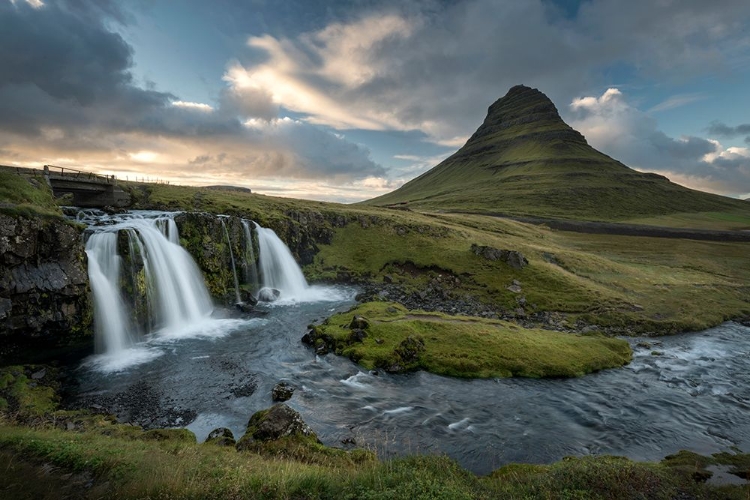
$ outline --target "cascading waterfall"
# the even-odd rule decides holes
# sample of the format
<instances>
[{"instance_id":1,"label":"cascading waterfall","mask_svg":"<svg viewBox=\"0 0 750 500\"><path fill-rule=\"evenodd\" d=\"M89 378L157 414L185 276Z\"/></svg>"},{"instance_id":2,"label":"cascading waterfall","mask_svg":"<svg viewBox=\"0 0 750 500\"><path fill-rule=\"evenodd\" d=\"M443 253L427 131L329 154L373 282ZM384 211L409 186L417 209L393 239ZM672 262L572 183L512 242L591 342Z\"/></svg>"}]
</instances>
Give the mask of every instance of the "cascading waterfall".
<instances>
[{"instance_id":1,"label":"cascading waterfall","mask_svg":"<svg viewBox=\"0 0 750 500\"><path fill-rule=\"evenodd\" d=\"M294 259L289 249L271 228L264 228L256 224L259 246L259 263L262 286L279 290L284 298L291 298L298 299L307 296L309 287L299 266Z\"/></svg>"},{"instance_id":2,"label":"cascading waterfall","mask_svg":"<svg viewBox=\"0 0 750 500\"><path fill-rule=\"evenodd\" d=\"M118 232L124 230L128 236L131 252L135 249L142 260L149 315L149 322L153 322L155 329L174 331L187 327L209 316L213 307L201 273L190 255L177 242L179 238L176 226L171 218L159 220L137 218L123 221L100 229L90 236L85 249L89 258L89 272L95 305L95 328L97 335L97 351L101 353L114 354L131 346L135 341L134 328L128 320L133 314L122 299L120 292L121 257L117 253Z\"/></svg>"},{"instance_id":3,"label":"cascading waterfall","mask_svg":"<svg viewBox=\"0 0 750 500\"><path fill-rule=\"evenodd\" d=\"M253 245L250 221L243 219L242 223L244 231L245 241L245 277L244 275L245 282L250 284L254 293L256 293L259 289L258 270Z\"/></svg>"},{"instance_id":4,"label":"cascading waterfall","mask_svg":"<svg viewBox=\"0 0 750 500\"><path fill-rule=\"evenodd\" d=\"M179 245L179 232L174 219L170 218L160 218L156 220L156 224L159 229L166 238L171 242L175 244Z\"/></svg>"},{"instance_id":5,"label":"cascading waterfall","mask_svg":"<svg viewBox=\"0 0 750 500\"><path fill-rule=\"evenodd\" d=\"M132 344L125 305L120 294L118 285L121 262L121 257L116 253L117 239L117 232L104 232L91 235L86 245L86 252L88 259L88 271L95 304L94 312L95 334L95 351L102 353L115 354L124 350Z\"/></svg>"},{"instance_id":6,"label":"cascading waterfall","mask_svg":"<svg viewBox=\"0 0 750 500\"><path fill-rule=\"evenodd\" d=\"M232 247L232 244L228 230L224 221L224 217L220 215L220 220L223 228L229 250L232 268L233 279L234 283L234 287L236 299L236 303L239 304L242 302L240 297L238 277L237 276L235 260Z\"/></svg>"}]
</instances>

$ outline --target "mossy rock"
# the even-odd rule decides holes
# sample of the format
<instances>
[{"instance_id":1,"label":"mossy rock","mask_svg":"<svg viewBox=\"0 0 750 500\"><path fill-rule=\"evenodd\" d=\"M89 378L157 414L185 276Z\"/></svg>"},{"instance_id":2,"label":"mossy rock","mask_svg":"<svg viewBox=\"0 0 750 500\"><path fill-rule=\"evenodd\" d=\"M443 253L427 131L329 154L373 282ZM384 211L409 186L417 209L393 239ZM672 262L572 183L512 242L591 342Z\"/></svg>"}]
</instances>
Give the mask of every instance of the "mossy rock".
<instances>
[{"instance_id":1,"label":"mossy rock","mask_svg":"<svg viewBox=\"0 0 750 500\"><path fill-rule=\"evenodd\" d=\"M231 430L227 428L217 428L210 432L204 444L219 446L236 446L236 441L233 434Z\"/></svg>"},{"instance_id":2,"label":"mossy rock","mask_svg":"<svg viewBox=\"0 0 750 500\"><path fill-rule=\"evenodd\" d=\"M158 441L166 441L190 443L196 443L197 441L194 433L186 429L151 429L142 433L139 438L145 441L151 440Z\"/></svg>"}]
</instances>

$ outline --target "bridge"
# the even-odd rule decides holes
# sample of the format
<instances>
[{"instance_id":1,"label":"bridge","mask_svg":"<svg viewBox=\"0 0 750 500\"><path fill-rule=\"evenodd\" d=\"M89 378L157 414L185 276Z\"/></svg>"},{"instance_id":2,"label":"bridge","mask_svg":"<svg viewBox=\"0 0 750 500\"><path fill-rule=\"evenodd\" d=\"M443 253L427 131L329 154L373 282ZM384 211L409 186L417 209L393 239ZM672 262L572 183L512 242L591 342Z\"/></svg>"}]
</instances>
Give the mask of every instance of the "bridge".
<instances>
[{"instance_id":1,"label":"bridge","mask_svg":"<svg viewBox=\"0 0 750 500\"><path fill-rule=\"evenodd\" d=\"M130 205L130 195L117 185L117 178L113 175L102 175L90 172L86 172L70 168L50 165L44 165L43 169L26 168L9 166L0 166L3 171L11 171L24 176L42 176L50 186L55 197L59 197L69 194L73 197L71 205L88 208L102 208L108 206L121 208Z\"/></svg>"}]
</instances>

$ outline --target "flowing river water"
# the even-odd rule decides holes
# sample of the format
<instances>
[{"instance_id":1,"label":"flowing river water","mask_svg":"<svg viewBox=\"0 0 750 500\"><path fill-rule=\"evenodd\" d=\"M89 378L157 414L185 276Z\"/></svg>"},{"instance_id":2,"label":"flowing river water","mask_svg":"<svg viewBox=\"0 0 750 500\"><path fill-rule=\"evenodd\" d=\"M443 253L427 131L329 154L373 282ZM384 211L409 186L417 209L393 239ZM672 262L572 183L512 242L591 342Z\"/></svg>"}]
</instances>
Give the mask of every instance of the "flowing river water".
<instances>
[{"instance_id":1,"label":"flowing river water","mask_svg":"<svg viewBox=\"0 0 750 500\"><path fill-rule=\"evenodd\" d=\"M148 402L180 415L169 423L188 427L201 441L216 427L229 427L239 438L251 414L271 405L271 388L282 379L298 388L289 402L327 445L340 446L347 437L385 457L410 453L445 453L473 472L486 473L508 462L547 463L568 455L615 454L642 460L657 460L683 448L706 454L736 447L750 452L750 329L731 322L707 331L659 338L651 349L636 346L638 339L632 339L635 355L630 365L574 379L512 379L466 380L442 377L423 372L402 375L370 374L347 359L330 354L321 358L299 341L308 324L354 305L354 288L333 287L317 289L322 300L258 306L258 317L247 319L208 319L181 332L155 333L120 354L117 360L103 356L91 358L76 370L77 387L73 398L84 404L117 400L120 417L148 426L153 416L138 410Z\"/></svg>"}]
</instances>

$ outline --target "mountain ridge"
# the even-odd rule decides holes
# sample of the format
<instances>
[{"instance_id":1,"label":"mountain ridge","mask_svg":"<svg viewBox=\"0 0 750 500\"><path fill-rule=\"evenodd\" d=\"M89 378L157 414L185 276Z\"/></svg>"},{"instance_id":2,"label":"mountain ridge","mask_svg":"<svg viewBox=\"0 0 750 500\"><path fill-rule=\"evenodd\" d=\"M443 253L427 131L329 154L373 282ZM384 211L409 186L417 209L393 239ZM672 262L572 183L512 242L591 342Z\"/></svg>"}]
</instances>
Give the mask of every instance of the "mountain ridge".
<instances>
[{"instance_id":1,"label":"mountain ridge","mask_svg":"<svg viewBox=\"0 0 750 500\"><path fill-rule=\"evenodd\" d=\"M433 168L388 194L363 202L368 205L386 206L398 204L421 210L466 211L479 213L496 212L567 219L598 220L622 220L684 212L748 210L742 201L693 190L676 184L659 174L638 172L590 146L583 135L564 122L553 102L538 89L517 85L490 106L484 121L460 149Z\"/></svg>"}]
</instances>

